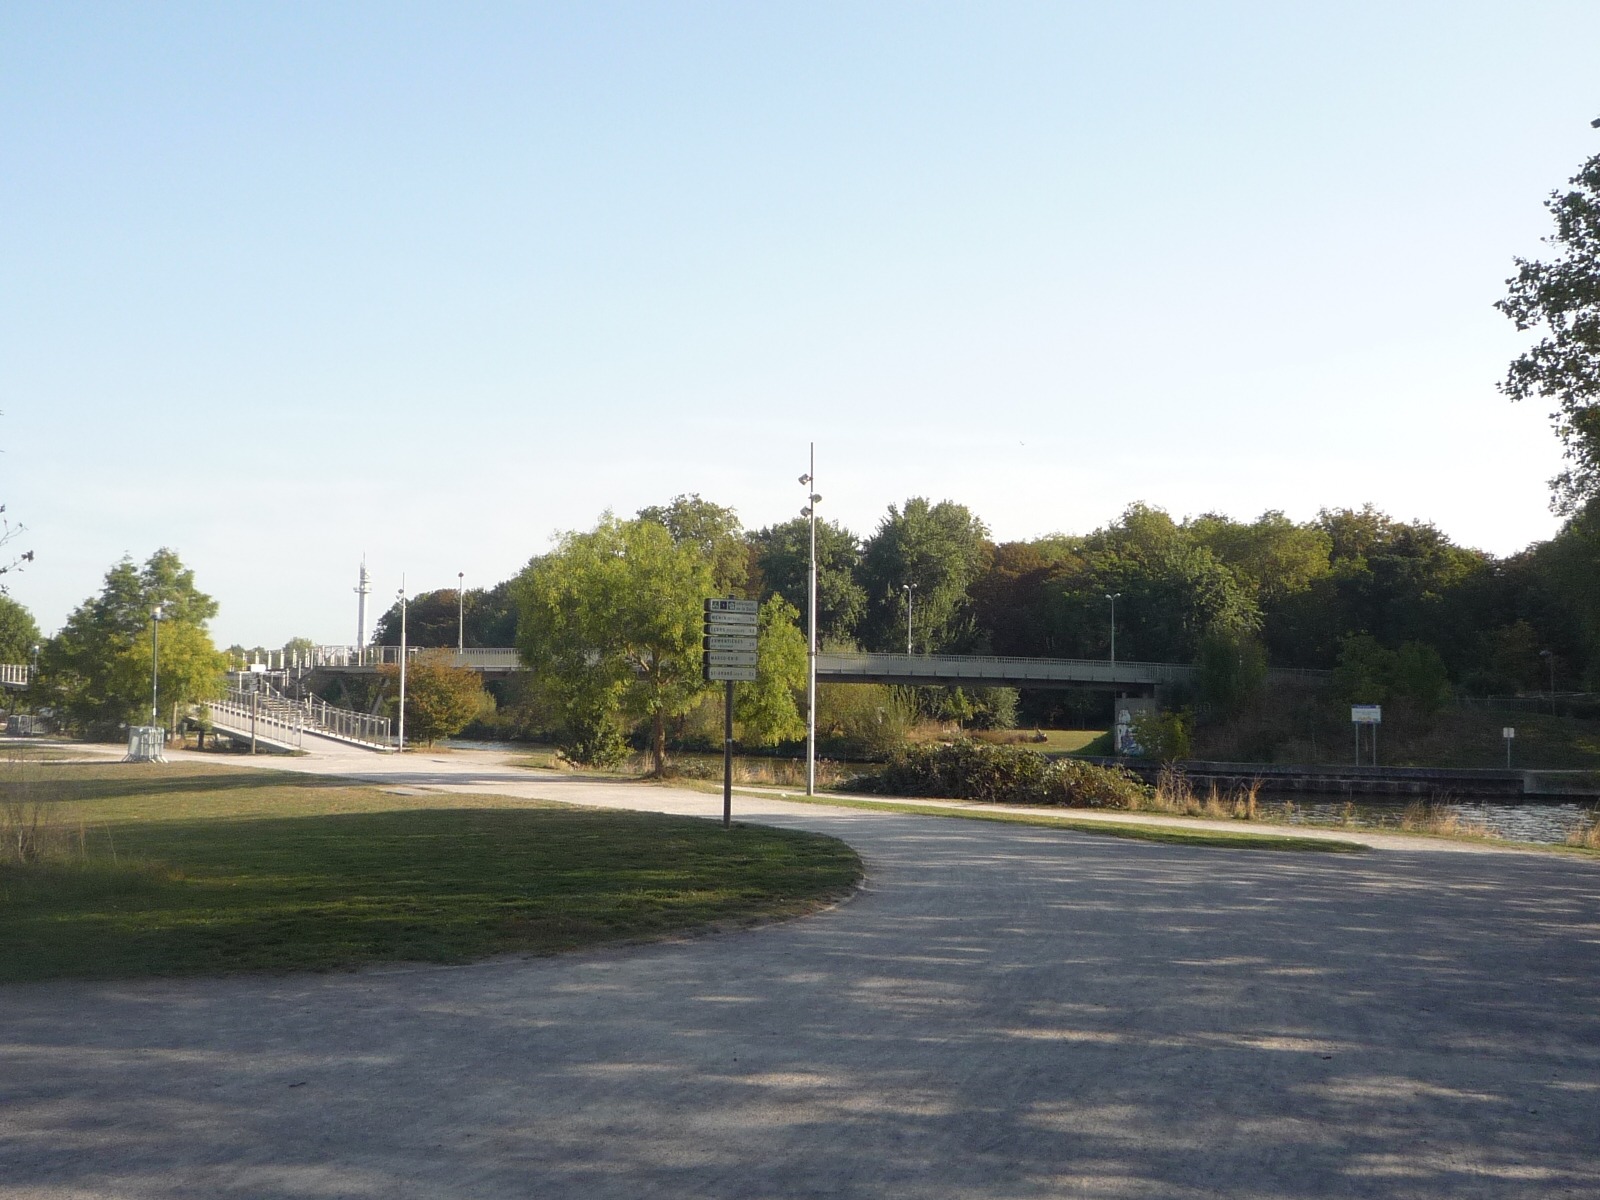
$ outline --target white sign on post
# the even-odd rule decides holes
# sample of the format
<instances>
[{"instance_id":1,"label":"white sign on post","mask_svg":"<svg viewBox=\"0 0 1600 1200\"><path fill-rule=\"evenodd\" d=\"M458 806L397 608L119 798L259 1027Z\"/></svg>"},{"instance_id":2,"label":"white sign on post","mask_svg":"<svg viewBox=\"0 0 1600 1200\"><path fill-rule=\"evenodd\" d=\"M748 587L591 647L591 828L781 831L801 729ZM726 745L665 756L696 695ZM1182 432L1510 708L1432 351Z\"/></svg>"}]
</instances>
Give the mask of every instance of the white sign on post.
<instances>
[{"instance_id":1,"label":"white sign on post","mask_svg":"<svg viewBox=\"0 0 1600 1200\"><path fill-rule=\"evenodd\" d=\"M1503 739L1510 740L1515 737L1515 727L1503 727L1502 732Z\"/></svg>"},{"instance_id":2,"label":"white sign on post","mask_svg":"<svg viewBox=\"0 0 1600 1200\"><path fill-rule=\"evenodd\" d=\"M1381 705L1354 705L1351 709L1351 719L1353 723L1375 725L1381 724Z\"/></svg>"},{"instance_id":3,"label":"white sign on post","mask_svg":"<svg viewBox=\"0 0 1600 1200\"><path fill-rule=\"evenodd\" d=\"M743 613L719 611L706 611L705 622L707 629L716 628L720 630L741 626L741 631L753 631L757 624L757 615L753 613Z\"/></svg>"}]
</instances>

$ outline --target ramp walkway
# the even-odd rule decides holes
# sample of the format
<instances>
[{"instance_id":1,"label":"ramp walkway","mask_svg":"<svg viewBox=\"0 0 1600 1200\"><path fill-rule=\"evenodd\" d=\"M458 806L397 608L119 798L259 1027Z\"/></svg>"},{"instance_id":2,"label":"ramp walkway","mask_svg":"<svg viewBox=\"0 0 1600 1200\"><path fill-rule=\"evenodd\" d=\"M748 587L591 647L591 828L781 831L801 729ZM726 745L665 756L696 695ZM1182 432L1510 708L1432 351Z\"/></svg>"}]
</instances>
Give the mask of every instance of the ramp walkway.
<instances>
[{"instance_id":1,"label":"ramp walkway","mask_svg":"<svg viewBox=\"0 0 1600 1200\"><path fill-rule=\"evenodd\" d=\"M314 698L295 700L267 687L249 689L230 687L223 698L208 703L212 728L234 739L250 739L275 749L299 751L307 748L307 738L331 740L381 752L394 749L390 731L390 719L338 708Z\"/></svg>"}]
</instances>

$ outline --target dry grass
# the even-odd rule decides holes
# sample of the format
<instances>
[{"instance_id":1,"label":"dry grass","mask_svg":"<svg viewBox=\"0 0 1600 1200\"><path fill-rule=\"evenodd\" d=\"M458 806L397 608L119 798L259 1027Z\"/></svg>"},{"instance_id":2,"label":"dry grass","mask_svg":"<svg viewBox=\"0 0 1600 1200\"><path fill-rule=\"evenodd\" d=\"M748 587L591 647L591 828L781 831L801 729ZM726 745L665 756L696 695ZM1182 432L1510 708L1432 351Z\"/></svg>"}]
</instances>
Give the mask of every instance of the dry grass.
<instances>
[{"instance_id":1,"label":"dry grass","mask_svg":"<svg viewBox=\"0 0 1600 1200\"><path fill-rule=\"evenodd\" d=\"M1566 839L1566 845L1591 850L1600 850L1600 810L1591 810L1580 824L1569 833Z\"/></svg>"},{"instance_id":2,"label":"dry grass","mask_svg":"<svg viewBox=\"0 0 1600 1200\"><path fill-rule=\"evenodd\" d=\"M1486 824L1463 816L1445 803L1435 799L1414 801L1400 816L1399 829L1408 832L1433 834L1457 837L1490 838L1495 836Z\"/></svg>"},{"instance_id":3,"label":"dry grass","mask_svg":"<svg viewBox=\"0 0 1600 1200\"><path fill-rule=\"evenodd\" d=\"M740 785L786 787L799 787L805 784L805 762L800 759L735 757L733 763L733 782ZM668 761L667 778L720 781L723 776L723 761L718 755L701 756L679 756ZM859 767L818 759L816 763L816 779L818 786L826 788L835 787L859 774ZM628 767L641 775L648 770L648 761L641 756Z\"/></svg>"},{"instance_id":4,"label":"dry grass","mask_svg":"<svg viewBox=\"0 0 1600 1200\"><path fill-rule=\"evenodd\" d=\"M1153 790L1140 804L1140 810L1206 818L1251 821L1261 819L1258 807L1258 796L1263 784L1259 779L1224 787L1213 780L1201 792L1182 771L1172 767L1163 767Z\"/></svg>"}]
</instances>

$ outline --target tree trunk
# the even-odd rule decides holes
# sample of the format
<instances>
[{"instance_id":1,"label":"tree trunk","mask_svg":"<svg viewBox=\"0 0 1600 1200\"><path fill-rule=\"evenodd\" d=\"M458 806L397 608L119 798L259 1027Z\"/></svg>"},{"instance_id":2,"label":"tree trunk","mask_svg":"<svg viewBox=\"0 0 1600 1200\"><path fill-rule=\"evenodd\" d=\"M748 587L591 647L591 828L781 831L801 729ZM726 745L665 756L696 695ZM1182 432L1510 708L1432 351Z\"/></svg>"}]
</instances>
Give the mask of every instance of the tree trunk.
<instances>
[{"instance_id":1,"label":"tree trunk","mask_svg":"<svg viewBox=\"0 0 1600 1200\"><path fill-rule=\"evenodd\" d=\"M665 725L663 713L658 709L652 716L651 750L653 761L652 775L658 778L664 776L665 758Z\"/></svg>"}]
</instances>

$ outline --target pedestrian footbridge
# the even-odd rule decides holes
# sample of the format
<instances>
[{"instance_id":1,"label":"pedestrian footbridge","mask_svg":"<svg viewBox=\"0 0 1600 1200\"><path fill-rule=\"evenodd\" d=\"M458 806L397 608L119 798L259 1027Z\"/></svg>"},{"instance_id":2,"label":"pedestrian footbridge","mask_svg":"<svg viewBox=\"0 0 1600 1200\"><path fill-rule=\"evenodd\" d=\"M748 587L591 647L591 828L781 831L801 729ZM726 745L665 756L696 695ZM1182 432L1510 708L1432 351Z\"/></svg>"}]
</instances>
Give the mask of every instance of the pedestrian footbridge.
<instances>
[{"instance_id":1,"label":"pedestrian footbridge","mask_svg":"<svg viewBox=\"0 0 1600 1200\"><path fill-rule=\"evenodd\" d=\"M1160 687L1194 682L1197 668L1186 664L969 655L848 653L818 653L817 679L829 683L878 683L917 686L938 686L1099 689L1147 695ZM399 647L380 646L363 648L321 647L307 654L306 670L369 672L399 662ZM470 648L463 651L408 648L408 655L443 654L450 663L489 674L511 674L523 668L515 648ZM1268 672L1271 680L1327 678L1326 671L1275 669Z\"/></svg>"},{"instance_id":2,"label":"pedestrian footbridge","mask_svg":"<svg viewBox=\"0 0 1600 1200\"><path fill-rule=\"evenodd\" d=\"M211 728L235 740L282 751L299 751L312 748L319 738L377 750L394 749L390 734L390 719L337 708L315 699L294 700L266 687L249 688L229 688L223 697L207 704Z\"/></svg>"}]
</instances>

